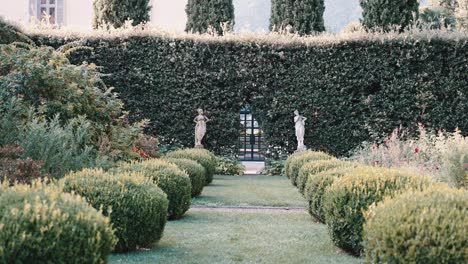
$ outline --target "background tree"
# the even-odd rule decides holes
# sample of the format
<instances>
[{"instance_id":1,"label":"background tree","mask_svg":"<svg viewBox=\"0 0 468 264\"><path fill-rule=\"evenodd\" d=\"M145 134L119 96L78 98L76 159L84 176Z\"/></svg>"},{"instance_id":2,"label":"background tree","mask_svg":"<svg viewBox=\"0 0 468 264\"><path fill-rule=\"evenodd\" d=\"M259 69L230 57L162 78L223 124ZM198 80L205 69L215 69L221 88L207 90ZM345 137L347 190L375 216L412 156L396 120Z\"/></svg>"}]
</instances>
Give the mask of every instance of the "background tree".
<instances>
[{"instance_id":1,"label":"background tree","mask_svg":"<svg viewBox=\"0 0 468 264\"><path fill-rule=\"evenodd\" d=\"M418 16L419 0L361 0L361 6L363 9L363 14L362 25L368 29L382 29L385 31L389 31L395 27L399 27L401 31L410 25Z\"/></svg>"},{"instance_id":2,"label":"background tree","mask_svg":"<svg viewBox=\"0 0 468 264\"><path fill-rule=\"evenodd\" d=\"M210 28L214 29L214 33L221 35L226 31L231 31L234 26L234 6L232 0L188 0L186 8L187 18L186 31L196 33L207 33Z\"/></svg>"},{"instance_id":3,"label":"background tree","mask_svg":"<svg viewBox=\"0 0 468 264\"><path fill-rule=\"evenodd\" d=\"M272 0L272 9L270 21L270 30L275 31L279 31L286 30L292 33L297 33L300 35L304 35L311 34L315 32L321 32L325 31L323 15L325 10L324 0Z\"/></svg>"},{"instance_id":4,"label":"background tree","mask_svg":"<svg viewBox=\"0 0 468 264\"><path fill-rule=\"evenodd\" d=\"M461 30L468 30L468 0L458 0L458 4L455 10L455 16L457 23L457 27Z\"/></svg>"},{"instance_id":5,"label":"background tree","mask_svg":"<svg viewBox=\"0 0 468 264\"><path fill-rule=\"evenodd\" d=\"M420 9L420 21L423 25L427 25L430 29L439 29L443 27L455 27L456 25L455 11L458 4L458 0L431 0L427 6Z\"/></svg>"},{"instance_id":6,"label":"background tree","mask_svg":"<svg viewBox=\"0 0 468 264\"><path fill-rule=\"evenodd\" d=\"M150 0L94 0L93 6L94 8L93 27L96 28L103 24L109 24L117 28L123 26L126 20L133 20L133 25L137 25L149 21L150 18L149 13L151 9L149 5Z\"/></svg>"}]
</instances>

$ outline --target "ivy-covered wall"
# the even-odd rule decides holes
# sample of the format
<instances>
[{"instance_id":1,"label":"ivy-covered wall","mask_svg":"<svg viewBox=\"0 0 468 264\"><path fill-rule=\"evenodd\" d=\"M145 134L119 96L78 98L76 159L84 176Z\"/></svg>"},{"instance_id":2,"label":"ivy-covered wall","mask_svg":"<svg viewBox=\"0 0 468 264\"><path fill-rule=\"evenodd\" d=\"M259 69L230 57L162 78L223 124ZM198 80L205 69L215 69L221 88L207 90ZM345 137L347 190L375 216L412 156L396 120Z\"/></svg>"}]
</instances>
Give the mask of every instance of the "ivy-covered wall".
<instances>
[{"instance_id":1,"label":"ivy-covered wall","mask_svg":"<svg viewBox=\"0 0 468 264\"><path fill-rule=\"evenodd\" d=\"M114 86L126 103L126 109L132 113L132 119L148 118L152 122L147 131L167 141L172 139L185 145L193 145L193 119L199 107L206 109L208 115L213 121L209 123L205 146L218 152L236 152L240 126L238 113L244 105L250 103L265 132L270 152L292 151L296 148L293 120L293 110L298 109L308 118L305 142L310 148L327 151L336 155L344 155L363 141L371 140L400 126L415 129L418 121L430 128L452 130L458 127L466 133L468 126L468 36L461 34L449 36L372 36L315 40L308 39L289 41L270 39L248 40L244 37L216 38L183 36L179 37L169 37L156 34L136 34L123 37L84 37L85 45L95 48L93 52L84 51L73 54L73 62L93 62L102 67L103 73L110 74L104 78L108 85ZM43 34L32 36L38 43L57 46L71 39Z\"/></svg>"}]
</instances>

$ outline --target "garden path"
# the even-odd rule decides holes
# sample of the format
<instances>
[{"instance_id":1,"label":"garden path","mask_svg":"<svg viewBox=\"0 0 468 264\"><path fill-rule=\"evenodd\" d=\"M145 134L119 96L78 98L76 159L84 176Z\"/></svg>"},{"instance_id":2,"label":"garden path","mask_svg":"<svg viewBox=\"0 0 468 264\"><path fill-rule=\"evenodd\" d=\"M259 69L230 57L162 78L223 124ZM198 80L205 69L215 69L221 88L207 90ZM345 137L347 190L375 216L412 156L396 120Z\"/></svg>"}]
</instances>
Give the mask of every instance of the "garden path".
<instances>
[{"instance_id":1,"label":"garden path","mask_svg":"<svg viewBox=\"0 0 468 264\"><path fill-rule=\"evenodd\" d=\"M113 254L110 258L110 263L173 263L177 264L194 263L289 263L293 264L310 263L314 264L329 263L361 263L362 260L342 253L332 244L325 225L316 223L306 212L306 202L285 177L256 175L258 176L216 176L212 184L206 187L200 197L193 199L191 208L182 219L168 222L162 240L150 249L126 254Z\"/></svg>"}]
</instances>

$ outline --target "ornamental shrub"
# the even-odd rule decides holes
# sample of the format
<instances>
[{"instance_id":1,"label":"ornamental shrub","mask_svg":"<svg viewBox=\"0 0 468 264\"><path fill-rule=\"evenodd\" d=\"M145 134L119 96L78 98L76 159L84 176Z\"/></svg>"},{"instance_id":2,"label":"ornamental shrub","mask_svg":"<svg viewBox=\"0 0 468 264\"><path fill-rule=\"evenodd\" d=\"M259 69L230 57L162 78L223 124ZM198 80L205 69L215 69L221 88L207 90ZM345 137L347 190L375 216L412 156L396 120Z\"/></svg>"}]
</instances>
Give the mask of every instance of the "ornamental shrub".
<instances>
[{"instance_id":1,"label":"ornamental shrub","mask_svg":"<svg viewBox=\"0 0 468 264\"><path fill-rule=\"evenodd\" d=\"M0 44L9 44L15 42L31 42L31 40L24 35L19 28L20 27L5 21L0 15Z\"/></svg>"},{"instance_id":2,"label":"ornamental shrub","mask_svg":"<svg viewBox=\"0 0 468 264\"><path fill-rule=\"evenodd\" d=\"M217 175L243 175L246 169L237 158L233 158L217 156L216 159L216 163L217 163L215 171L216 176Z\"/></svg>"},{"instance_id":3,"label":"ornamental shrub","mask_svg":"<svg viewBox=\"0 0 468 264\"><path fill-rule=\"evenodd\" d=\"M270 30L277 31L282 31L286 30L291 33L296 33L302 36L303 35L311 34L315 32L321 32L325 31L324 20L323 16L325 9L324 0L273 0L272 2L270 24ZM289 26L289 29L285 28Z\"/></svg>"},{"instance_id":4,"label":"ornamental shrub","mask_svg":"<svg viewBox=\"0 0 468 264\"><path fill-rule=\"evenodd\" d=\"M371 207L366 214L366 222L364 226L363 244L367 263L461 263L465 263L468 258L466 231L468 227L467 214L468 191L464 190L438 186L422 192L409 192L392 199L387 199L375 207Z\"/></svg>"},{"instance_id":5,"label":"ornamental shrub","mask_svg":"<svg viewBox=\"0 0 468 264\"><path fill-rule=\"evenodd\" d=\"M93 27L96 28L102 25L110 25L116 28L122 27L127 20L132 20L132 25L137 25L143 23L145 23L150 20L150 16L151 6L149 6L150 0L94 0L93 5L94 10L93 23Z\"/></svg>"},{"instance_id":6,"label":"ornamental shrub","mask_svg":"<svg viewBox=\"0 0 468 264\"><path fill-rule=\"evenodd\" d=\"M225 33L233 30L235 17L234 16L234 6L232 0L189 0L186 7L187 19L185 32L200 33L200 34L209 32L221 35ZM214 32L210 32L211 29Z\"/></svg>"},{"instance_id":7,"label":"ornamental shrub","mask_svg":"<svg viewBox=\"0 0 468 264\"><path fill-rule=\"evenodd\" d=\"M323 203L324 197L326 190L336 179L353 170L353 167L346 167L344 168L338 168L327 170L317 174L309 176L306 185L304 192L304 196L308 203L308 211L310 215L311 215L319 221L326 224L325 212L324 214Z\"/></svg>"},{"instance_id":8,"label":"ornamental shrub","mask_svg":"<svg viewBox=\"0 0 468 264\"><path fill-rule=\"evenodd\" d=\"M209 151L204 149L184 149L171 152L166 156L169 158L185 158L194 160L201 164L205 168L206 172L205 179L205 185L209 184L213 181L213 177L216 169L216 156Z\"/></svg>"},{"instance_id":9,"label":"ornamental shrub","mask_svg":"<svg viewBox=\"0 0 468 264\"><path fill-rule=\"evenodd\" d=\"M297 179L299 172L303 165L307 163L312 161L327 160L333 159L333 157L325 153L321 152L308 151L301 155L292 156L287 168L286 175L291 179L291 183L295 186L297 186Z\"/></svg>"},{"instance_id":10,"label":"ornamental shrub","mask_svg":"<svg viewBox=\"0 0 468 264\"><path fill-rule=\"evenodd\" d=\"M304 194L305 187L309 177L321 172L332 169L342 167L351 167L357 165L352 163L343 161L336 159L328 159L330 160L325 160L311 161L306 163L299 169L298 176L296 182L298 189L301 194Z\"/></svg>"},{"instance_id":11,"label":"ornamental shrub","mask_svg":"<svg viewBox=\"0 0 468 264\"><path fill-rule=\"evenodd\" d=\"M419 0L414 0L361 0L360 3L363 10L363 14L362 25L369 29L382 29L386 31L392 30L396 27L399 27L401 31L410 25L414 20L418 18Z\"/></svg>"},{"instance_id":12,"label":"ornamental shrub","mask_svg":"<svg viewBox=\"0 0 468 264\"><path fill-rule=\"evenodd\" d=\"M418 190L422 190L428 187L431 183L430 177L417 175L402 171L389 169L369 167L361 167L334 181L332 185L326 191L323 204L326 220L332 239L337 246L354 254L360 254L362 250L362 228L365 220L362 212L368 209L370 205L381 202L386 197L393 197L407 190L413 189Z\"/></svg>"},{"instance_id":13,"label":"ornamental shrub","mask_svg":"<svg viewBox=\"0 0 468 264\"><path fill-rule=\"evenodd\" d=\"M31 184L35 180L44 178L49 175L41 173L41 162L37 162L29 157L25 159L20 158L25 150L17 145L8 145L4 147L0 147L0 183L6 178L10 185L17 183L27 184Z\"/></svg>"},{"instance_id":14,"label":"ornamental shrub","mask_svg":"<svg viewBox=\"0 0 468 264\"><path fill-rule=\"evenodd\" d=\"M148 179L137 173L106 173L101 170L89 169L67 175L64 179L64 191L77 193L82 196L95 208L102 208L104 216L109 216L118 240L115 251L120 252L125 252L137 249L137 247L146 247L159 240L162 236L166 222L168 203L166 196L160 188L159 188Z\"/></svg>"},{"instance_id":15,"label":"ornamental shrub","mask_svg":"<svg viewBox=\"0 0 468 264\"><path fill-rule=\"evenodd\" d=\"M192 198L199 196L202 192L205 185L205 179L206 171L204 167L197 162L193 160L187 159L182 159L171 158L173 159L168 159L168 161L175 164L182 170L186 172L190 178L191 184L191 194Z\"/></svg>"},{"instance_id":16,"label":"ornamental shrub","mask_svg":"<svg viewBox=\"0 0 468 264\"><path fill-rule=\"evenodd\" d=\"M294 109L300 109L308 119L304 141L309 147L338 156L346 155L364 141L373 142L400 126L411 128L410 135L414 134L418 122L424 123L428 129L453 131L457 127L467 136L468 120L463 113L468 112L468 72L466 68L468 53L468 33L453 31L413 31L396 34L367 33L317 36L304 38L278 35L230 34L221 38L187 34L179 35L163 34L150 29L132 30L107 33L100 31L84 34L72 34L60 31L29 31L35 42L56 47L73 40L82 39L85 46L93 47L93 52L77 51L70 56L74 63L92 62L103 67L103 80L110 86L115 86L130 113L129 120L151 119L146 132L161 139L161 145L177 143L185 147L193 146L193 120L199 107L206 108L213 120L209 123L204 146L218 154L233 154L238 152L239 132L241 128L239 113L245 104L249 103L264 132L265 151L269 158L278 158L294 151L296 139L291 127Z\"/></svg>"},{"instance_id":17,"label":"ornamental shrub","mask_svg":"<svg viewBox=\"0 0 468 264\"><path fill-rule=\"evenodd\" d=\"M85 199L73 194L63 193L61 188L53 185L48 186L35 181L32 185L17 185L9 188L4 185L0 188L0 263L105 263L117 240L111 227L110 220L88 204Z\"/></svg>"},{"instance_id":18,"label":"ornamental shrub","mask_svg":"<svg viewBox=\"0 0 468 264\"><path fill-rule=\"evenodd\" d=\"M174 164L171 163L165 160L157 159L152 159L141 162L134 162L125 164L113 170L123 172L134 172L139 173L151 179L162 190L167 194L167 198L169 201L167 214L169 219L172 220L181 218L189 208L191 203L191 181L188 175Z\"/></svg>"}]
</instances>

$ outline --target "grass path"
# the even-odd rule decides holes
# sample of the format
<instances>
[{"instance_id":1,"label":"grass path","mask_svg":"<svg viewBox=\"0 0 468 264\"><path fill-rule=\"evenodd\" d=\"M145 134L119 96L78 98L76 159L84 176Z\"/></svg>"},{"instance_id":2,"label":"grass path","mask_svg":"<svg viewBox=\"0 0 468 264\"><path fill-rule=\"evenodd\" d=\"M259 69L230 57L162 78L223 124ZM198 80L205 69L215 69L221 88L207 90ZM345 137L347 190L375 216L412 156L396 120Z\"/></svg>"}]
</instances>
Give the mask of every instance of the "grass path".
<instances>
[{"instance_id":1,"label":"grass path","mask_svg":"<svg viewBox=\"0 0 468 264\"><path fill-rule=\"evenodd\" d=\"M124 254L113 254L110 259L110 263L208 263L298 263L361 263L360 259L344 254L339 253L330 240L325 226L314 222L312 218L304 211L296 210L284 210L278 206L293 207L305 207L305 203L298 193L284 178L278 177L256 176L217 176L214 181L214 185L206 187L201 197L193 200L196 206L187 212L186 216L180 220L168 222L164 235L161 241L149 250ZM237 208L237 206L268 206L270 210L259 209L255 210ZM214 209L209 207L214 205L223 207Z\"/></svg>"}]
</instances>

